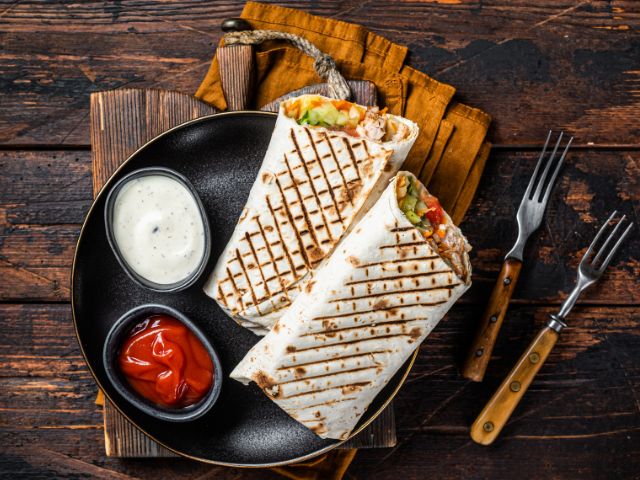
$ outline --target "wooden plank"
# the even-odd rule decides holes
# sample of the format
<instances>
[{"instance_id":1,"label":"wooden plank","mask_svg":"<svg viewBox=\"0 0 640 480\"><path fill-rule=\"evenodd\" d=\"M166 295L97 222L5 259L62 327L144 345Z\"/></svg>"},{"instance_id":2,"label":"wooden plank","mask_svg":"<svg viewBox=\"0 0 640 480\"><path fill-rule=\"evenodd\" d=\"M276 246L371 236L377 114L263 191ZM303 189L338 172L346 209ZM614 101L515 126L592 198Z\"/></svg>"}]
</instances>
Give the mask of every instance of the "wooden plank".
<instances>
[{"instance_id":1,"label":"wooden plank","mask_svg":"<svg viewBox=\"0 0 640 480\"><path fill-rule=\"evenodd\" d=\"M634 0L616 1L591 0L518 2L508 0L482 1L393 2L386 0L370 3L302 1L277 3L342 20L360 23L373 31L411 47L410 64L457 88L461 100L487 111L496 119L490 137L496 144L540 144L548 128L563 128L576 136L577 143L636 144L640 128L635 120L639 105L637 53L639 46L640 9ZM90 1L60 6L41 1L8 3L0 18L0 76L3 80L3 96L0 114L0 142L7 144L58 144L85 145L89 144L88 111L91 91L129 86L175 89L187 93L194 92L207 70L220 35L219 24L225 18L238 15L245 0L204 3L145 1L133 5Z\"/></svg>"},{"instance_id":2,"label":"wooden plank","mask_svg":"<svg viewBox=\"0 0 640 480\"><path fill-rule=\"evenodd\" d=\"M0 218L6 226L78 224L82 222L92 200L91 171L90 151L0 151Z\"/></svg>"},{"instance_id":3,"label":"wooden plank","mask_svg":"<svg viewBox=\"0 0 640 480\"><path fill-rule=\"evenodd\" d=\"M91 201L89 173L91 161L89 152L0 151L0 217L5 223L0 235L0 300L56 301L69 299L68 283L73 253L81 221ZM575 150L570 155L549 206L545 221L526 249L525 265L514 296L514 302L558 302L573 285L577 261L606 212L617 208L630 214L636 221L640 204L640 152ZM503 258L515 239L514 220L519 201L536 161L536 152L497 151L492 154L476 197L462 227L473 246L474 285L462 301L484 303L488 298ZM605 304L640 303L640 292L637 288L637 276L640 271L640 236L633 235L606 275L606 287L590 291L583 301Z\"/></svg>"},{"instance_id":4,"label":"wooden plank","mask_svg":"<svg viewBox=\"0 0 640 480\"><path fill-rule=\"evenodd\" d=\"M640 468L640 368L636 362L640 341L637 327L638 307L579 307L570 315L569 326L497 443L488 449L470 443L468 427L492 392L553 309L545 306L515 306L511 310L483 384L467 382L457 374L457 367L472 333L468 320L481 312L481 306L457 305L427 339L408 380L396 398L399 443L395 449L359 452L349 472L354 478L528 478L531 471L542 478L631 478ZM147 462L104 458L101 442L102 415L92 401L97 390L75 343L69 305L0 305L0 309L3 327L0 331L0 420L0 472L31 478L70 476L115 477L119 475L144 478L162 471L163 478L271 478L264 471L222 469L183 460ZM607 452L595 461L594 452Z\"/></svg>"},{"instance_id":5,"label":"wooden plank","mask_svg":"<svg viewBox=\"0 0 640 480\"><path fill-rule=\"evenodd\" d=\"M91 95L91 114L90 118L91 128L93 191L95 196L111 175L134 151L159 134L182 123L207 115L216 113L216 109L193 98L175 91L157 90L121 89L116 91L100 92Z\"/></svg>"},{"instance_id":6,"label":"wooden plank","mask_svg":"<svg viewBox=\"0 0 640 480\"><path fill-rule=\"evenodd\" d=\"M106 455L111 457L132 458L156 458L179 457L175 453L165 448L134 427L113 405L106 397L104 403L104 439ZM392 402L385 408L375 420L356 436L338 448L349 449L353 448L364 449L372 449L387 448L395 446L397 442L394 408Z\"/></svg>"},{"instance_id":7,"label":"wooden plank","mask_svg":"<svg viewBox=\"0 0 640 480\"><path fill-rule=\"evenodd\" d=\"M178 455L159 444L136 428L130 421L115 408L109 399L105 398L103 407L104 429L104 436L105 454L109 457L136 458L159 458L178 457Z\"/></svg>"}]
</instances>

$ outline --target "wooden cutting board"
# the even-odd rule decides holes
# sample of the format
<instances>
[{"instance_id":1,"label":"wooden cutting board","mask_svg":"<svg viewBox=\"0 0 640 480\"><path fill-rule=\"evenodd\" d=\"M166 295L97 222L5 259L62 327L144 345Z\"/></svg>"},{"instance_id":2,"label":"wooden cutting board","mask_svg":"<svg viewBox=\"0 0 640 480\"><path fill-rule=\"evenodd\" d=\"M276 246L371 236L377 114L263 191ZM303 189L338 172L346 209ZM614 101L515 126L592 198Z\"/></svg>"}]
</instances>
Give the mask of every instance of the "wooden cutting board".
<instances>
[{"instance_id":1,"label":"wooden cutting board","mask_svg":"<svg viewBox=\"0 0 640 480\"><path fill-rule=\"evenodd\" d=\"M187 121L215 113L216 109L187 95L172 91L145 89L120 89L92 94L90 102L90 120L93 168L93 188L94 197L117 167L139 147L162 132ZM105 398L104 403L104 420L105 448L107 456L136 458L153 457L172 457L176 455L151 439L135 427ZM343 448L371 448L396 446L395 417L391 403L369 426L353 439L344 444ZM363 104L375 104L375 88L366 82L353 82L354 101ZM278 104L270 104L270 111Z\"/></svg>"}]
</instances>

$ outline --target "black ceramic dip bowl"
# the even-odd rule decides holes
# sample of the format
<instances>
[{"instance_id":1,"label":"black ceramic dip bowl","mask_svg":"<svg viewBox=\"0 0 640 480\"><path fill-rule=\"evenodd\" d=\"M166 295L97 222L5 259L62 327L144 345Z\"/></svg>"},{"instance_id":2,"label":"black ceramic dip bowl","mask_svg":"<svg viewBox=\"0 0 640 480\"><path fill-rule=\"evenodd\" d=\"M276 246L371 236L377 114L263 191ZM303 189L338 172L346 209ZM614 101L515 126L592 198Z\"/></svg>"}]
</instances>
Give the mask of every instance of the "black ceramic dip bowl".
<instances>
[{"instance_id":1,"label":"black ceramic dip bowl","mask_svg":"<svg viewBox=\"0 0 640 480\"><path fill-rule=\"evenodd\" d=\"M164 167L148 167L133 171L122 178L111 188L106 199L104 214L105 228L108 242L119 263L128 276L135 282L144 287L157 292L175 292L184 290L194 284L203 273L210 255L211 247L211 234L206 212L196 190L186 177L175 171ZM204 246L202 255L197 266L184 277L170 283L159 283L148 278L137 272L135 268L127 261L115 234L114 213L119 194L125 186L130 182L149 176L160 176L167 177L179 183L189 192L195 203L197 210L202 221ZM182 220L180 216L176 214L177 219Z\"/></svg>"},{"instance_id":2,"label":"black ceramic dip bowl","mask_svg":"<svg viewBox=\"0 0 640 480\"><path fill-rule=\"evenodd\" d=\"M120 395L133 405L148 415L158 419L174 422L184 422L194 420L202 416L212 408L219 396L223 380L223 374L219 358L211 343L199 328L182 313L170 307L156 304L148 304L130 310L117 320L107 335L103 351L103 363L108 378ZM175 319L185 326L199 340L211 359L213 378L211 386L206 394L194 404L182 407L164 407L146 398L135 390L119 366L119 359L122 347L130 336L135 327L148 318L155 315L166 315Z\"/></svg>"}]
</instances>

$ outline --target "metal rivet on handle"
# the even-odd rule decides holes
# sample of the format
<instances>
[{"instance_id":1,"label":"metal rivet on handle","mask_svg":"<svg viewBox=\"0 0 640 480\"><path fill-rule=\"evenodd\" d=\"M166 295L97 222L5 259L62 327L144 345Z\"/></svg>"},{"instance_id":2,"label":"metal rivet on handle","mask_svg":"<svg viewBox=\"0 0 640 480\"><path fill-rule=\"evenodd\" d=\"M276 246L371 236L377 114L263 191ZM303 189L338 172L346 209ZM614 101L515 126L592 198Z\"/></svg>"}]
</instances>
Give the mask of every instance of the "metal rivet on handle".
<instances>
[{"instance_id":1,"label":"metal rivet on handle","mask_svg":"<svg viewBox=\"0 0 640 480\"><path fill-rule=\"evenodd\" d=\"M482 356L484 352L484 348L478 348L480 349L476 350L475 354L477 357L481 357Z\"/></svg>"},{"instance_id":2,"label":"metal rivet on handle","mask_svg":"<svg viewBox=\"0 0 640 480\"><path fill-rule=\"evenodd\" d=\"M497 320L497 315L493 315L490 317L490 321L491 323L495 323Z\"/></svg>"},{"instance_id":3,"label":"metal rivet on handle","mask_svg":"<svg viewBox=\"0 0 640 480\"><path fill-rule=\"evenodd\" d=\"M529 359L532 364L536 364L539 362L540 358L539 354L536 352L534 352L529 355Z\"/></svg>"},{"instance_id":4,"label":"metal rivet on handle","mask_svg":"<svg viewBox=\"0 0 640 480\"><path fill-rule=\"evenodd\" d=\"M511 281L510 277L506 277L503 282L505 286L506 285L510 285Z\"/></svg>"},{"instance_id":5,"label":"metal rivet on handle","mask_svg":"<svg viewBox=\"0 0 640 480\"><path fill-rule=\"evenodd\" d=\"M510 386L510 390L513 392L517 392L520 390L521 386L520 382L516 381L513 381Z\"/></svg>"},{"instance_id":6,"label":"metal rivet on handle","mask_svg":"<svg viewBox=\"0 0 640 480\"><path fill-rule=\"evenodd\" d=\"M491 422L487 422L483 424L483 429L485 432L489 432L493 431L494 427L493 423Z\"/></svg>"}]
</instances>

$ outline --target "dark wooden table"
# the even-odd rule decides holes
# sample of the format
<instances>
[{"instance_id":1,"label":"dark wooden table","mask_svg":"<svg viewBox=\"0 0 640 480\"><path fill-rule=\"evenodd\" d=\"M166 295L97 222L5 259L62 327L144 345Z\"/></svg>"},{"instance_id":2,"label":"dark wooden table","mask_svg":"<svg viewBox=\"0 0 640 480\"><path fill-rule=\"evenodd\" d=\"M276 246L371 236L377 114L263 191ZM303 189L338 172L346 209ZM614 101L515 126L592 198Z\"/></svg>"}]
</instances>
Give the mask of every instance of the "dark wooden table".
<instances>
[{"instance_id":1,"label":"dark wooden table","mask_svg":"<svg viewBox=\"0 0 640 480\"><path fill-rule=\"evenodd\" d=\"M637 231L599 286L585 296L570 317L567 331L496 444L488 449L472 444L467 428L531 338L573 285L576 263L599 223L612 208L624 209L637 223L640 194L640 7L635 1L495 1L435 0L422 2L360 1L287 2L311 12L367 25L372 30L411 48L410 64L458 88L459 98L492 114L495 120L489 136L495 144L483 181L463 228L474 247L474 287L429 338L396 402L400 441L396 449L359 452L347 478L637 478L640 471L640 243ZM127 86L164 88L193 93L206 71L220 35L220 20L240 13L242 1L190 2L71 2L0 0L0 457L1 478L273 478L270 472L219 468L183 460L142 461L104 458L101 410L93 404L97 388L83 362L73 332L69 303L69 276L75 241L92 196L88 114L90 92ZM527 249L525 266L484 384L473 384L459 377L457 369L503 258L514 238L514 213L548 128L563 129L577 138L541 229Z\"/></svg>"}]
</instances>

